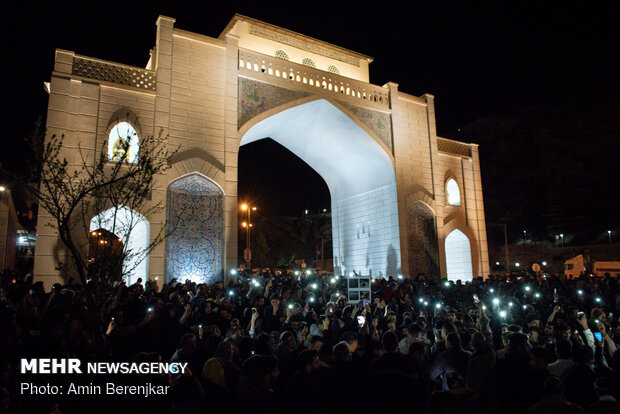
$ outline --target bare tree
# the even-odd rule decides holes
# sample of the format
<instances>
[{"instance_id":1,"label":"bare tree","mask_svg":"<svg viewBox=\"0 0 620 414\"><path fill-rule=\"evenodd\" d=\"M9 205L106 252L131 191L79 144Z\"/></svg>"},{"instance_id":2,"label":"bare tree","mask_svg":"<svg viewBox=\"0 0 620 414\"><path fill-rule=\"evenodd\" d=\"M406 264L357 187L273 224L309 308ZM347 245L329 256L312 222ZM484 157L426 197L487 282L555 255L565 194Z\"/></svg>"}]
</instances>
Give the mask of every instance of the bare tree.
<instances>
[{"instance_id":1,"label":"bare tree","mask_svg":"<svg viewBox=\"0 0 620 414\"><path fill-rule=\"evenodd\" d=\"M61 270L67 274L76 274L83 284L93 275L112 282L130 274L146 259L153 248L163 242L167 235L165 223L158 232L147 237L147 241L136 249L135 243L131 243L132 235L145 219L162 211L164 206L162 201L152 203L151 196L157 180L170 166L168 160L176 151L169 151L166 142L166 138L160 130L157 136L144 136L139 139L139 155L129 158L129 151L132 137L119 141L115 147L113 157L109 157L106 143L98 150L86 149L78 143L78 162L69 162L63 136L52 135L46 139L44 133L35 131L27 140L33 149L33 158L29 163L30 177L11 175L27 191L34 195L40 205L52 218L51 227L57 230L59 238L70 253L68 263L59 263ZM94 249L97 253L93 258L93 242L102 244ZM32 179L32 175L39 175L40 184Z\"/></svg>"}]
</instances>

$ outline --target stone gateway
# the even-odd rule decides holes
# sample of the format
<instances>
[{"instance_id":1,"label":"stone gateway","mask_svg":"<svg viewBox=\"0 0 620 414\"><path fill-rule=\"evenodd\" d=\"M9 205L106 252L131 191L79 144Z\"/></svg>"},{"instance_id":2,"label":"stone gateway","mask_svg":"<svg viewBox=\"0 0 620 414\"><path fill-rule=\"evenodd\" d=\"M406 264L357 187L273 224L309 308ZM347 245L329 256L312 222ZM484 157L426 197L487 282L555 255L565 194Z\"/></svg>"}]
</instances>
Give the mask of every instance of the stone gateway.
<instances>
[{"instance_id":1,"label":"stone gateway","mask_svg":"<svg viewBox=\"0 0 620 414\"><path fill-rule=\"evenodd\" d=\"M140 138L163 130L170 148L181 148L170 160L173 167L157 180L159 187L152 193L150 203L164 202L167 208L160 214L147 217L117 208L115 214L139 217L141 227L127 239L136 246L145 246L166 222L173 230L164 244L155 248L142 266L123 265L134 270L128 280L191 280L210 283L223 279L237 264L238 195L237 190L238 152L241 145L267 138L275 140L310 165L327 183L331 196L334 272L343 276L353 272L375 278L400 275L438 277L464 281L489 274L489 266L478 146L436 136L434 95L413 96L399 90L394 81L381 86L368 83L371 57L241 15L235 15L217 39L176 28L174 18L158 17L155 44L148 62L142 69L57 49L49 90L47 134L64 134L66 150L82 145L95 150L107 147L110 164L118 161L127 147L128 163L140 156ZM46 287L63 280L57 265L66 261L64 249L45 212L40 210L34 274L37 280L44 280Z\"/></svg>"}]
</instances>

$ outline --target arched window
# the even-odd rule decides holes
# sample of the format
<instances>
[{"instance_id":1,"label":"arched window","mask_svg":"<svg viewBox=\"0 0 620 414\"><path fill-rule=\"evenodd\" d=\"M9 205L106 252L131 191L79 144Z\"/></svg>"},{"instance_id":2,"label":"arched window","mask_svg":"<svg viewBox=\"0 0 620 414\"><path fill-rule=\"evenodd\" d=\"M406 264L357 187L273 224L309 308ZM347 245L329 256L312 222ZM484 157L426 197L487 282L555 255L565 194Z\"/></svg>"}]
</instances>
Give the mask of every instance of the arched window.
<instances>
[{"instance_id":1,"label":"arched window","mask_svg":"<svg viewBox=\"0 0 620 414\"><path fill-rule=\"evenodd\" d=\"M450 178L446 183L446 189L448 201L448 205L461 206L461 201L460 190L458 185L454 179Z\"/></svg>"},{"instance_id":2,"label":"arched window","mask_svg":"<svg viewBox=\"0 0 620 414\"><path fill-rule=\"evenodd\" d=\"M469 281L473 280L473 275L471 253L470 242L466 235L458 229L454 229L445 239L446 267L448 280L453 281L461 280L463 282Z\"/></svg>"},{"instance_id":3,"label":"arched window","mask_svg":"<svg viewBox=\"0 0 620 414\"><path fill-rule=\"evenodd\" d=\"M308 66L315 68L316 68L316 64L315 63L312 59L308 58L304 58L302 62L303 65Z\"/></svg>"},{"instance_id":4,"label":"arched window","mask_svg":"<svg viewBox=\"0 0 620 414\"><path fill-rule=\"evenodd\" d=\"M286 61L289 61L289 57L287 53L283 50L277 50L275 53L275 57Z\"/></svg>"},{"instance_id":5,"label":"arched window","mask_svg":"<svg viewBox=\"0 0 620 414\"><path fill-rule=\"evenodd\" d=\"M139 145L139 138L137 132L131 124L127 122L119 122L113 126L110 132L108 142L108 159L115 162L124 161L131 163L135 163L138 161Z\"/></svg>"},{"instance_id":6,"label":"arched window","mask_svg":"<svg viewBox=\"0 0 620 414\"><path fill-rule=\"evenodd\" d=\"M335 74L340 75L340 72L338 68L334 65L329 65L328 70L328 72Z\"/></svg>"}]
</instances>

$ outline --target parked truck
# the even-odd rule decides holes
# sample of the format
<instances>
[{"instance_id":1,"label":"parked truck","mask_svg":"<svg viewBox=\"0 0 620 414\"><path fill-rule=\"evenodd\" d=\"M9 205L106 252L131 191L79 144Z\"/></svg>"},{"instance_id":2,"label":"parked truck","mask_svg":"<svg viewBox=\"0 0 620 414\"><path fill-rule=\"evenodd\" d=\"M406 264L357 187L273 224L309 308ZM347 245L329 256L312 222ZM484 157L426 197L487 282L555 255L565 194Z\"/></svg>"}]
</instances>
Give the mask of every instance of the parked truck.
<instances>
[{"instance_id":1,"label":"parked truck","mask_svg":"<svg viewBox=\"0 0 620 414\"><path fill-rule=\"evenodd\" d=\"M589 257L585 257L581 254L565 261L565 275L569 277L579 277L582 273L602 277L608 274L613 277L620 277L620 261L603 261L589 260Z\"/></svg>"}]
</instances>

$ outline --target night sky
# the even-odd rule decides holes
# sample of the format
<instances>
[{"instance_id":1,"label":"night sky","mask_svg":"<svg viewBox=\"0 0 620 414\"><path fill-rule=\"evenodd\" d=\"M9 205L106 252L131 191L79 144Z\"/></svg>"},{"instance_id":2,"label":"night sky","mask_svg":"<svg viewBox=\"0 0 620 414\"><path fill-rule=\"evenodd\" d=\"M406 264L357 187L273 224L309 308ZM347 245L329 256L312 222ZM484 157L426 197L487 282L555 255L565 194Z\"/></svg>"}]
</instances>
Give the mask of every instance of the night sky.
<instances>
[{"instance_id":1,"label":"night sky","mask_svg":"<svg viewBox=\"0 0 620 414\"><path fill-rule=\"evenodd\" d=\"M583 2L577 6L564 2L542 9L543 2L514 2L510 4L478 7L469 2L407 2L407 9L385 0L361 7L364 2L228 2L202 1L191 7L177 2L80 2L65 8L52 1L43 5L32 2L3 2L2 46L4 147L0 159L8 168L21 168L25 152L21 140L32 129L36 119L45 114L47 99L42 83L51 77L55 48L72 50L79 54L144 67L155 38L155 20L160 13L176 18L176 27L216 37L236 12L375 57L370 67L371 83L379 85L394 80L402 91L416 95L430 92L435 95L438 135L480 144L486 213L489 223L508 223L515 233L523 227L541 240L555 232L586 234L592 238L608 229L619 230L620 197L617 180L620 175L620 91L618 53L620 38L615 14L600 5ZM303 161L269 141L248 146L240 153L240 198L251 198L273 214L300 215L304 208L329 208L329 194L322 180L308 168L300 170ZM303 185L295 185L294 174L302 178ZM490 226L490 239L495 240L495 230Z\"/></svg>"}]
</instances>

